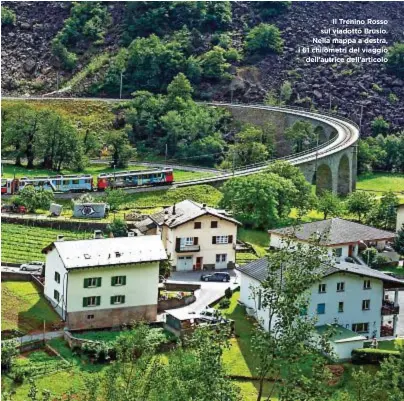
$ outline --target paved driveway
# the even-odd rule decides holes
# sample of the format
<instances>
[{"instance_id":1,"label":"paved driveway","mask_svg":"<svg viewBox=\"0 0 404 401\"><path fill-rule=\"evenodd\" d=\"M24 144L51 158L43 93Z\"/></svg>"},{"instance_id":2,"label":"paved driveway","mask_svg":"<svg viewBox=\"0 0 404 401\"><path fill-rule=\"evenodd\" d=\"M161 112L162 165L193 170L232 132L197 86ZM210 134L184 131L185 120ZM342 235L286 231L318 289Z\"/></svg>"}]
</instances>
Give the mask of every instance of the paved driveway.
<instances>
[{"instance_id":1,"label":"paved driveway","mask_svg":"<svg viewBox=\"0 0 404 401\"><path fill-rule=\"evenodd\" d=\"M227 270L231 277L231 281L229 283L217 282L204 282L200 281L200 275L208 272L173 272L168 282L183 282L200 284L202 289L195 291L196 301L190 305L177 309L186 310L193 312L198 312L217 300L223 296L225 291L229 287L234 289L240 285L240 280L236 270Z\"/></svg>"}]
</instances>

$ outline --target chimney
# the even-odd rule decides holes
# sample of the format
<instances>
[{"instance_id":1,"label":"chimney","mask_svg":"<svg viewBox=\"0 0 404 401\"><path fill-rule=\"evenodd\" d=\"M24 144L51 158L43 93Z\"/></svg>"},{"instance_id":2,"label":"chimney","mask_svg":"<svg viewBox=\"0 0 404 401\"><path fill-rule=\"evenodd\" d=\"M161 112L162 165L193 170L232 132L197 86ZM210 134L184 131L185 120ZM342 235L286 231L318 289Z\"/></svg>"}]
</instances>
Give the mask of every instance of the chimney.
<instances>
[{"instance_id":1,"label":"chimney","mask_svg":"<svg viewBox=\"0 0 404 401\"><path fill-rule=\"evenodd\" d=\"M202 205L202 209L206 209L207 205L208 204L204 203Z\"/></svg>"},{"instance_id":2,"label":"chimney","mask_svg":"<svg viewBox=\"0 0 404 401\"><path fill-rule=\"evenodd\" d=\"M103 232L100 230L94 230L93 238L96 239L102 239L103 237Z\"/></svg>"},{"instance_id":3,"label":"chimney","mask_svg":"<svg viewBox=\"0 0 404 401\"><path fill-rule=\"evenodd\" d=\"M60 242L64 241L64 235L62 234L58 234L57 237L57 241Z\"/></svg>"},{"instance_id":4,"label":"chimney","mask_svg":"<svg viewBox=\"0 0 404 401\"><path fill-rule=\"evenodd\" d=\"M176 213L176 204L174 203L172 211L172 215L175 215Z\"/></svg>"},{"instance_id":5,"label":"chimney","mask_svg":"<svg viewBox=\"0 0 404 401\"><path fill-rule=\"evenodd\" d=\"M135 232L131 231L128 232L128 237L135 237Z\"/></svg>"}]
</instances>

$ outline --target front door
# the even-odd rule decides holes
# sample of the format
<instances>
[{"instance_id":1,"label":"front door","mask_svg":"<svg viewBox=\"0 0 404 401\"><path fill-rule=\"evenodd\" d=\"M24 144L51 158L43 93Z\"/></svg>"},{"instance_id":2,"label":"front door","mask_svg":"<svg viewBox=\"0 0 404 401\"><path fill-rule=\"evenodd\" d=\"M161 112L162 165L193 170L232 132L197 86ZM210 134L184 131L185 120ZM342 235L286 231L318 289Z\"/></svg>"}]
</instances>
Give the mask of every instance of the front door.
<instances>
[{"instance_id":1,"label":"front door","mask_svg":"<svg viewBox=\"0 0 404 401\"><path fill-rule=\"evenodd\" d=\"M196 260L195 270L201 270L203 265L203 257L197 257Z\"/></svg>"},{"instance_id":2,"label":"front door","mask_svg":"<svg viewBox=\"0 0 404 401\"><path fill-rule=\"evenodd\" d=\"M354 247L351 245L349 245L349 248L348 253L349 257L352 257L353 255L353 251Z\"/></svg>"},{"instance_id":3,"label":"front door","mask_svg":"<svg viewBox=\"0 0 404 401\"><path fill-rule=\"evenodd\" d=\"M181 271L192 270L193 268L193 260L192 256L181 256L177 258L177 263L176 267L177 271Z\"/></svg>"},{"instance_id":4,"label":"front door","mask_svg":"<svg viewBox=\"0 0 404 401\"><path fill-rule=\"evenodd\" d=\"M227 267L227 254L216 254L216 258L215 269L226 269Z\"/></svg>"}]
</instances>

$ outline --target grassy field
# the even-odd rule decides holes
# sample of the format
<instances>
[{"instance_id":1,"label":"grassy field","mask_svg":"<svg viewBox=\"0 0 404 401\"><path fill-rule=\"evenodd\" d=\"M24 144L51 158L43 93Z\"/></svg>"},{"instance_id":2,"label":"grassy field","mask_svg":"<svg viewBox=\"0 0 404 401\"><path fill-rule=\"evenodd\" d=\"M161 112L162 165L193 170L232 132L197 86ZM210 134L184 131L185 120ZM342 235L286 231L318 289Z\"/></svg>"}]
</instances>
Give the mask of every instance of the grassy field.
<instances>
[{"instance_id":1,"label":"grassy field","mask_svg":"<svg viewBox=\"0 0 404 401\"><path fill-rule=\"evenodd\" d=\"M2 260L14 263L19 263L36 260L45 260L45 255L41 253L42 249L57 239L57 235L63 234L66 240L81 239L87 239L92 237L92 232L60 230L55 229L4 223L2 225L2 236L1 240L2 250Z\"/></svg>"},{"instance_id":2,"label":"grassy field","mask_svg":"<svg viewBox=\"0 0 404 401\"><path fill-rule=\"evenodd\" d=\"M11 330L13 329L28 333L42 331L43 327L43 321L45 320L47 326L50 330L52 324L60 321L60 317L56 313L45 300L36 287L30 282L2 282L1 322L2 330Z\"/></svg>"},{"instance_id":3,"label":"grassy field","mask_svg":"<svg viewBox=\"0 0 404 401\"><path fill-rule=\"evenodd\" d=\"M144 166L136 166L132 165L123 169L116 169L116 171L107 164L97 163L99 164L92 164L87 167L81 172L79 173L66 169L59 173L51 170L36 168L28 170L24 167L16 167L10 164L2 164L2 178L13 178L14 176L18 178L24 177L45 176L53 176L63 174L92 174L94 181L94 185L96 184L97 176L102 173L112 173L121 171L136 170L147 170L148 168ZM202 178L206 178L214 175L214 173L208 172L196 172L174 169L174 178L175 182L178 182Z\"/></svg>"},{"instance_id":4,"label":"grassy field","mask_svg":"<svg viewBox=\"0 0 404 401\"><path fill-rule=\"evenodd\" d=\"M381 192L393 191L396 192L402 192L404 195L404 174L382 173L376 172L374 173L363 174L358 177L357 184L357 189L370 191Z\"/></svg>"}]
</instances>

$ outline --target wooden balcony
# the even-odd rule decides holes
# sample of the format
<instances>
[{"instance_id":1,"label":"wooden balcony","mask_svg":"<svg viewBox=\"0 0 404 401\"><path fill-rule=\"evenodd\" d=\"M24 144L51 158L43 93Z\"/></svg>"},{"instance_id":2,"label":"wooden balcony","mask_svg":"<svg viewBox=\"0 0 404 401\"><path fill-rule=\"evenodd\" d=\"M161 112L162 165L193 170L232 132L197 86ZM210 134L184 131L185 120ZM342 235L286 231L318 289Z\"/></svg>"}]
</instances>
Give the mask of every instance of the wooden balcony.
<instances>
[{"instance_id":1,"label":"wooden balcony","mask_svg":"<svg viewBox=\"0 0 404 401\"><path fill-rule=\"evenodd\" d=\"M383 303L381 310L381 314L382 316L391 315L398 315L400 311L400 309L399 305L394 305L394 303L384 302Z\"/></svg>"}]
</instances>

